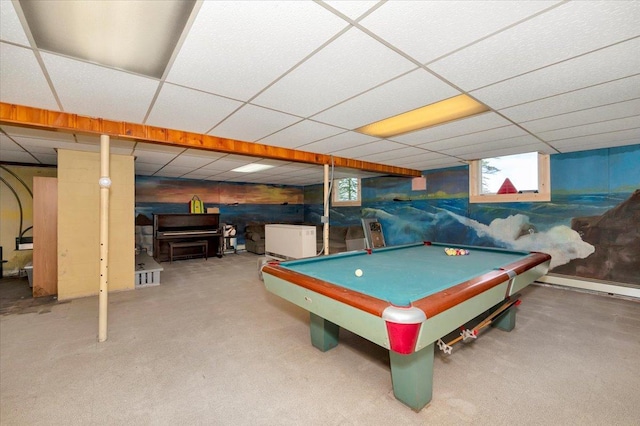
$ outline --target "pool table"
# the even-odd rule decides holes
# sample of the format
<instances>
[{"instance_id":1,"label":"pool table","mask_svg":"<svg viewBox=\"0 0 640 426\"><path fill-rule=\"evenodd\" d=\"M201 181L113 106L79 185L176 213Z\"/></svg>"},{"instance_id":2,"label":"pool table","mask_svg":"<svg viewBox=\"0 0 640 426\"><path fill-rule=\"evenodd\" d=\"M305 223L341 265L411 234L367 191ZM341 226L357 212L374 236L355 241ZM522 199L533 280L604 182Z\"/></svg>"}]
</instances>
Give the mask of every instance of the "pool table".
<instances>
[{"instance_id":1,"label":"pool table","mask_svg":"<svg viewBox=\"0 0 640 426\"><path fill-rule=\"evenodd\" d=\"M309 311L312 345L324 352L336 346L341 326L389 350L393 391L396 398L416 411L421 410L432 398L434 343L457 328L511 298L520 290L547 273L551 257L547 254L480 247L455 246L468 250L469 255L451 256L444 253L448 245L433 242L425 242L280 262L270 262L262 267L263 279L267 290ZM515 309L508 309L497 318L496 326L509 332L515 325Z\"/></svg>"}]
</instances>

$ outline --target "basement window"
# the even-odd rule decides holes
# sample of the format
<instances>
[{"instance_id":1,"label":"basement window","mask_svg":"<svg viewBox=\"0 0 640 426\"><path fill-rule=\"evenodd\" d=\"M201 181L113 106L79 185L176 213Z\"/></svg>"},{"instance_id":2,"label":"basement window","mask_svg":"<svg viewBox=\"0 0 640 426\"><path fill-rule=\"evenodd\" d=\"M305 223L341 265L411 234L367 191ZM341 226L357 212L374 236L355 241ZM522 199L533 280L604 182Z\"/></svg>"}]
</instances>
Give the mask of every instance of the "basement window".
<instances>
[{"instance_id":1,"label":"basement window","mask_svg":"<svg viewBox=\"0 0 640 426\"><path fill-rule=\"evenodd\" d=\"M469 199L471 203L524 202L541 202L550 201L550 178L549 155L535 152L521 154L481 159L471 161L469 169Z\"/></svg>"},{"instance_id":2,"label":"basement window","mask_svg":"<svg viewBox=\"0 0 640 426\"><path fill-rule=\"evenodd\" d=\"M361 206L361 193L360 178L350 177L348 178L343 178L334 180L332 191L332 206Z\"/></svg>"}]
</instances>

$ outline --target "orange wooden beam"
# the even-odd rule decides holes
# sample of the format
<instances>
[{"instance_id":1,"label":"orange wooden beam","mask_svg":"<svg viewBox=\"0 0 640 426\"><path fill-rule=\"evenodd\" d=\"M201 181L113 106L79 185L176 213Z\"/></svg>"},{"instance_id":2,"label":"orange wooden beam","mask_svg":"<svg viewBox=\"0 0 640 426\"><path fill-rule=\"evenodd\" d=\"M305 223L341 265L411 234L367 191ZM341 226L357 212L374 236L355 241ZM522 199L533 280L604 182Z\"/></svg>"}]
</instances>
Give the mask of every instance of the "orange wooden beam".
<instances>
[{"instance_id":1,"label":"orange wooden beam","mask_svg":"<svg viewBox=\"0 0 640 426\"><path fill-rule=\"evenodd\" d=\"M336 167L350 168L384 174L413 177L421 176L421 171L346 158L297 150L206 135L140 124L110 120L0 102L0 123L60 132L96 135L106 134L114 138L219 152L288 161L323 165L332 163Z\"/></svg>"}]
</instances>

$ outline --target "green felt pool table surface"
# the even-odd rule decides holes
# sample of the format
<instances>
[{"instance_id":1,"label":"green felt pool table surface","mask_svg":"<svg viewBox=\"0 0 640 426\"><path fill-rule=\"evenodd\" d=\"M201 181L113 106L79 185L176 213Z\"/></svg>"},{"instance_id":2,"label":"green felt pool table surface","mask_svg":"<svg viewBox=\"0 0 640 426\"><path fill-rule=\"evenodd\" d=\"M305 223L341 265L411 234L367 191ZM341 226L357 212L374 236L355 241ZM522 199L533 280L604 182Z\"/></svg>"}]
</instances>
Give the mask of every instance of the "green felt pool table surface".
<instances>
[{"instance_id":1,"label":"green felt pool table surface","mask_svg":"<svg viewBox=\"0 0 640 426\"><path fill-rule=\"evenodd\" d=\"M513 263L527 258L531 253L488 248L468 247L470 254L461 256L448 256L443 249L448 245L435 243L427 244L414 244L376 249L370 255L365 251L352 252L326 257L320 257L290 261L281 263L282 267L400 306L406 305L410 303ZM356 276L356 269L362 270L362 276Z\"/></svg>"}]
</instances>

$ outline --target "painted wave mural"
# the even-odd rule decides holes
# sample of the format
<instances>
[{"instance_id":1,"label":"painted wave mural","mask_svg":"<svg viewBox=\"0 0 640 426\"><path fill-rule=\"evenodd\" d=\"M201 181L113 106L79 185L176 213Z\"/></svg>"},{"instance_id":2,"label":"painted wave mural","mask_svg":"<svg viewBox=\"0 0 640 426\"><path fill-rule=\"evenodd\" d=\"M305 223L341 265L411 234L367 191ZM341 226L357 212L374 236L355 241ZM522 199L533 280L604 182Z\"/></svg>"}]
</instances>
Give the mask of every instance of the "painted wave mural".
<instances>
[{"instance_id":1,"label":"painted wave mural","mask_svg":"<svg viewBox=\"0 0 640 426\"><path fill-rule=\"evenodd\" d=\"M577 275L586 268L565 268L569 264L598 256L597 250L604 251L602 240L583 240L584 232L576 226L577 218L588 217L599 218L630 204L638 197L636 193L566 195L554 198L552 203L516 203L469 205L466 198L400 201L377 201L366 203L364 207L334 208L330 210L330 223L334 225L348 225L357 223L361 218L377 218L382 225L387 245L395 245L428 240L453 244L495 247L525 251L539 251L549 253L552 257L551 269L568 270ZM633 270L638 262L614 268L616 281L634 283ZM305 206L305 218L318 221L322 213L321 205ZM598 275L598 271L603 271L608 269L596 265L591 267L588 277L610 280L612 271L607 275ZM470 207L474 211L471 218L465 214ZM625 207L624 211L638 210L632 207ZM613 258L609 253L606 264ZM617 222L623 220L616 217Z\"/></svg>"}]
</instances>

